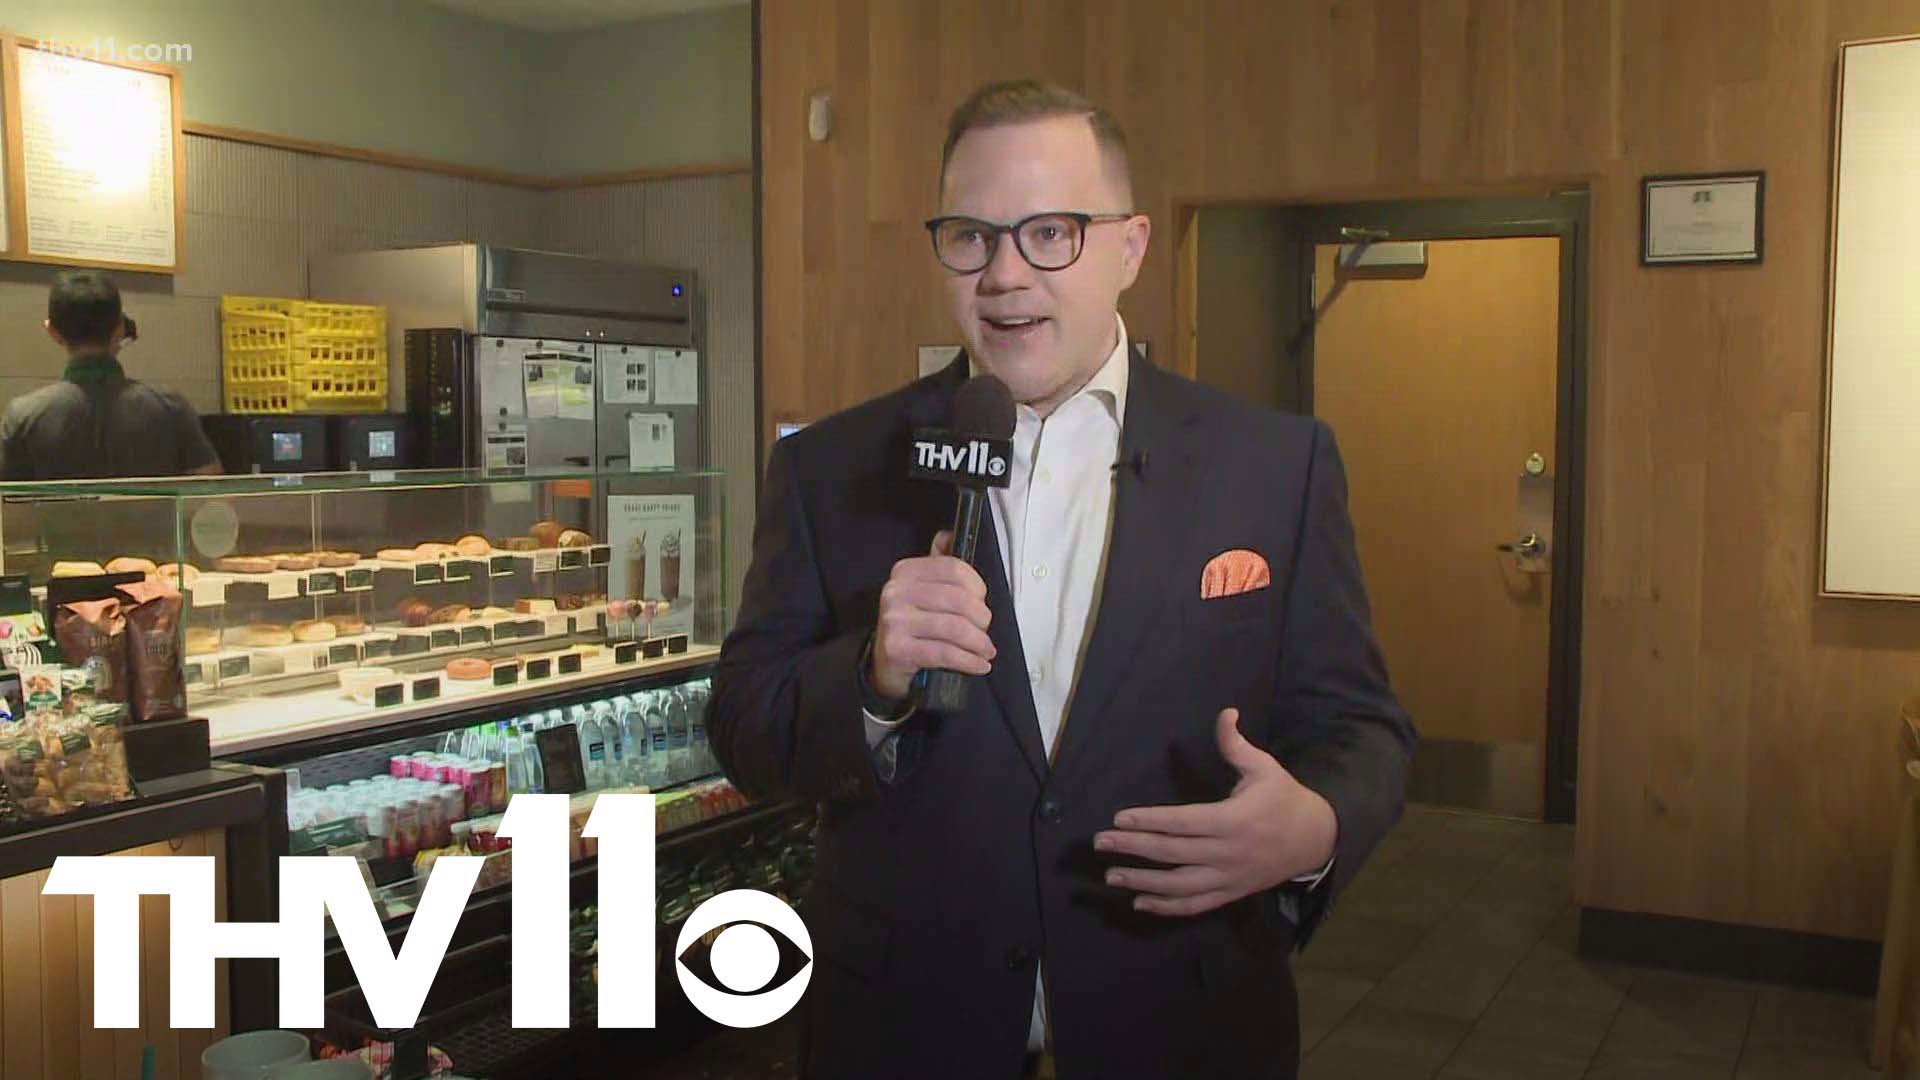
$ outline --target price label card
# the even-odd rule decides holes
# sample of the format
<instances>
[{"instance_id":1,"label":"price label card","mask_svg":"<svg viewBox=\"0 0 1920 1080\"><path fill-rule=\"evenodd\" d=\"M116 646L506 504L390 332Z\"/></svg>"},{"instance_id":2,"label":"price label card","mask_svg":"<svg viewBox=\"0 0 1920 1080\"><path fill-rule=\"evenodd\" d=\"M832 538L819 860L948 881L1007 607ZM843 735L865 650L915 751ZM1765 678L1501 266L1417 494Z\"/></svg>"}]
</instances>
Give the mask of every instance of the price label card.
<instances>
[{"instance_id":1,"label":"price label card","mask_svg":"<svg viewBox=\"0 0 1920 1080\"><path fill-rule=\"evenodd\" d=\"M650 638L640 643L642 654L646 659L656 659L662 657L666 650L666 641L662 638Z\"/></svg>"},{"instance_id":2,"label":"price label card","mask_svg":"<svg viewBox=\"0 0 1920 1080\"><path fill-rule=\"evenodd\" d=\"M204 664L196 662L190 662L183 665L183 678L186 684L190 686L204 685L207 680L207 671Z\"/></svg>"},{"instance_id":3,"label":"price label card","mask_svg":"<svg viewBox=\"0 0 1920 1080\"><path fill-rule=\"evenodd\" d=\"M535 551L532 556L532 573L537 574L549 574L554 572L558 564L558 556L556 552L551 550Z\"/></svg>"},{"instance_id":4,"label":"price label card","mask_svg":"<svg viewBox=\"0 0 1920 1080\"><path fill-rule=\"evenodd\" d=\"M493 667L492 678L493 685L497 687L511 686L518 683L520 676L520 665L512 663L507 663Z\"/></svg>"},{"instance_id":5,"label":"price label card","mask_svg":"<svg viewBox=\"0 0 1920 1080\"><path fill-rule=\"evenodd\" d=\"M277 571L266 576L267 599L272 600L297 598L301 593L301 589L304 582L304 575L288 572Z\"/></svg>"},{"instance_id":6,"label":"price label card","mask_svg":"<svg viewBox=\"0 0 1920 1080\"><path fill-rule=\"evenodd\" d=\"M558 568L564 570L586 568L588 552L584 549L565 549L558 552Z\"/></svg>"},{"instance_id":7,"label":"price label card","mask_svg":"<svg viewBox=\"0 0 1920 1080\"><path fill-rule=\"evenodd\" d=\"M250 657L243 655L223 658L219 662L219 678L225 680L243 678L250 674Z\"/></svg>"},{"instance_id":8,"label":"price label card","mask_svg":"<svg viewBox=\"0 0 1920 1080\"><path fill-rule=\"evenodd\" d=\"M405 686L401 683L391 683L377 686L374 691L373 699L375 707L387 707L399 705L405 700Z\"/></svg>"},{"instance_id":9,"label":"price label card","mask_svg":"<svg viewBox=\"0 0 1920 1080\"><path fill-rule=\"evenodd\" d=\"M457 648L461 643L461 631L453 628L430 630L431 642L431 648L436 649Z\"/></svg>"},{"instance_id":10,"label":"price label card","mask_svg":"<svg viewBox=\"0 0 1920 1080\"><path fill-rule=\"evenodd\" d=\"M419 563L412 567L414 584L419 585L440 583L443 579L442 566L437 563Z\"/></svg>"},{"instance_id":11,"label":"price label card","mask_svg":"<svg viewBox=\"0 0 1920 1080\"><path fill-rule=\"evenodd\" d=\"M311 654L311 670L318 672L327 670L329 666L329 656L325 650L318 650Z\"/></svg>"},{"instance_id":12,"label":"price label card","mask_svg":"<svg viewBox=\"0 0 1920 1080\"><path fill-rule=\"evenodd\" d=\"M310 596L333 595L340 591L340 575L333 571L314 571L305 577L305 593Z\"/></svg>"},{"instance_id":13,"label":"price label card","mask_svg":"<svg viewBox=\"0 0 1920 1080\"><path fill-rule=\"evenodd\" d=\"M614 656L616 664L629 664L634 662L638 659L640 650L637 643L629 642L624 642L614 645Z\"/></svg>"},{"instance_id":14,"label":"price label card","mask_svg":"<svg viewBox=\"0 0 1920 1080\"><path fill-rule=\"evenodd\" d=\"M412 697L415 701L433 700L439 697L441 686L439 677L431 676L414 680L411 685Z\"/></svg>"},{"instance_id":15,"label":"price label card","mask_svg":"<svg viewBox=\"0 0 1920 1080\"><path fill-rule=\"evenodd\" d=\"M604 544L598 544L587 548L588 564L595 567L609 565L611 561L611 546Z\"/></svg>"},{"instance_id":16,"label":"price label card","mask_svg":"<svg viewBox=\"0 0 1920 1080\"><path fill-rule=\"evenodd\" d=\"M492 640L492 635L488 627L482 626L466 626L459 629L461 645L490 644Z\"/></svg>"},{"instance_id":17,"label":"price label card","mask_svg":"<svg viewBox=\"0 0 1920 1080\"><path fill-rule=\"evenodd\" d=\"M429 635L414 633L400 635L394 640L392 655L402 657L423 654L433 647Z\"/></svg>"},{"instance_id":18,"label":"price label card","mask_svg":"<svg viewBox=\"0 0 1920 1080\"><path fill-rule=\"evenodd\" d=\"M360 658L358 646L350 644L337 644L330 647L329 652L329 662L335 665L358 663Z\"/></svg>"},{"instance_id":19,"label":"price label card","mask_svg":"<svg viewBox=\"0 0 1920 1080\"><path fill-rule=\"evenodd\" d=\"M494 555L488 559L488 572L490 577L502 577L511 576L514 572L514 556L508 555Z\"/></svg>"},{"instance_id":20,"label":"price label card","mask_svg":"<svg viewBox=\"0 0 1920 1080\"><path fill-rule=\"evenodd\" d=\"M442 565L443 580L450 582L467 581L471 579L477 563L469 560L450 560Z\"/></svg>"},{"instance_id":21,"label":"price label card","mask_svg":"<svg viewBox=\"0 0 1920 1080\"><path fill-rule=\"evenodd\" d=\"M372 591L374 584L374 574L372 568L356 568L345 571L342 589L347 592L361 592Z\"/></svg>"},{"instance_id":22,"label":"price label card","mask_svg":"<svg viewBox=\"0 0 1920 1080\"><path fill-rule=\"evenodd\" d=\"M690 637L685 634L676 634L667 638L667 652L671 655L685 654L690 648Z\"/></svg>"},{"instance_id":23,"label":"price label card","mask_svg":"<svg viewBox=\"0 0 1920 1080\"><path fill-rule=\"evenodd\" d=\"M559 674L564 675L578 674L582 666L582 655L577 653L563 653L558 658L558 668Z\"/></svg>"},{"instance_id":24,"label":"price label card","mask_svg":"<svg viewBox=\"0 0 1920 1080\"><path fill-rule=\"evenodd\" d=\"M548 657L528 659L525 665L526 678L530 681L549 678L552 674L552 659Z\"/></svg>"},{"instance_id":25,"label":"price label card","mask_svg":"<svg viewBox=\"0 0 1920 1080\"><path fill-rule=\"evenodd\" d=\"M534 733L544 772L544 788L547 793L572 794L585 790L586 783L577 727L572 724L563 724Z\"/></svg>"},{"instance_id":26,"label":"price label card","mask_svg":"<svg viewBox=\"0 0 1920 1080\"><path fill-rule=\"evenodd\" d=\"M373 660L387 657L393 654L395 641L391 637L365 640L363 647L363 655L366 660Z\"/></svg>"}]
</instances>

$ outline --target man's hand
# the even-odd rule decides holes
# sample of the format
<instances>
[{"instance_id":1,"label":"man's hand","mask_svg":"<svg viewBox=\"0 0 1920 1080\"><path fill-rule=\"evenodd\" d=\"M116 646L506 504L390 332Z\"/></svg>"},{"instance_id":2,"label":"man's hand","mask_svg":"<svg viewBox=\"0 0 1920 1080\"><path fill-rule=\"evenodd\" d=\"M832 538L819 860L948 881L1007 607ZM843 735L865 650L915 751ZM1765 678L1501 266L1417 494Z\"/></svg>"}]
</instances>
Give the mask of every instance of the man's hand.
<instances>
[{"instance_id":1,"label":"man's hand","mask_svg":"<svg viewBox=\"0 0 1920 1080\"><path fill-rule=\"evenodd\" d=\"M1273 756L1251 744L1238 732L1238 709L1228 708L1219 713L1216 735L1221 754L1240 776L1230 796L1220 802L1122 809L1115 817L1116 828L1095 835L1096 851L1134 856L1173 867L1165 870L1117 867L1106 872L1107 884L1136 891L1134 909L1169 916L1197 915L1320 869L1332 857L1337 837L1337 819L1328 801L1298 782Z\"/></svg>"},{"instance_id":2,"label":"man's hand","mask_svg":"<svg viewBox=\"0 0 1920 1080\"><path fill-rule=\"evenodd\" d=\"M897 561L881 593L869 680L874 691L894 701L907 698L914 675L922 669L946 669L974 675L986 675L997 652L987 632L990 619L985 582L972 565L949 555L953 533L944 530L935 537L930 555Z\"/></svg>"}]
</instances>

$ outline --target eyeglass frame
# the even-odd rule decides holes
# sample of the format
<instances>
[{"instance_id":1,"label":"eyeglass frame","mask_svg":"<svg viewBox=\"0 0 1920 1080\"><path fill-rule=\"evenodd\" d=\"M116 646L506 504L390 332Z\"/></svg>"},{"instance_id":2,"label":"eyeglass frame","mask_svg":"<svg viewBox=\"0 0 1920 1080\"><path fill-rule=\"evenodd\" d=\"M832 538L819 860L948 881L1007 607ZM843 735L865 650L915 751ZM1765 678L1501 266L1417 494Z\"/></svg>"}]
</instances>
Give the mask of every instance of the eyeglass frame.
<instances>
[{"instance_id":1,"label":"eyeglass frame","mask_svg":"<svg viewBox=\"0 0 1920 1080\"><path fill-rule=\"evenodd\" d=\"M1016 251L1029 266L1040 272L1058 272L1069 268L1076 263L1084 252L1086 231L1093 224L1125 222L1137 216L1137 212L1096 213L1053 210L1033 214L1010 224L1000 224L965 215L948 215L931 218L924 223L937 261L952 274L963 276L985 271L997 256L1002 233L1012 236ZM1048 217L1066 218L1076 221L1080 227L1080 240L1070 261L1055 267L1043 267L1034 262L1025 250L1018 231L1033 221ZM979 267L971 270L958 270L942 258L938 242L938 231L943 225L955 221L971 222L984 228L990 237L986 259Z\"/></svg>"}]
</instances>

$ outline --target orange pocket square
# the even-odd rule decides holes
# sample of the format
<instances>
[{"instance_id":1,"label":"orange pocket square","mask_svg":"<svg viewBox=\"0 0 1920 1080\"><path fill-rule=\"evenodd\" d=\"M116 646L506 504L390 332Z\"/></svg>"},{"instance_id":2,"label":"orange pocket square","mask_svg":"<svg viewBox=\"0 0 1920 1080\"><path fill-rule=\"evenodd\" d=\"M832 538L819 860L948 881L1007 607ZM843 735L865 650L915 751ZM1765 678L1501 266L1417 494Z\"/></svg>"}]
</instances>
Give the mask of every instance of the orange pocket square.
<instances>
[{"instance_id":1,"label":"orange pocket square","mask_svg":"<svg viewBox=\"0 0 1920 1080\"><path fill-rule=\"evenodd\" d=\"M1233 549L1217 555L1208 562L1203 572L1201 584L1202 599L1211 599L1236 595L1269 587L1271 580L1268 563L1262 555L1247 549Z\"/></svg>"}]
</instances>

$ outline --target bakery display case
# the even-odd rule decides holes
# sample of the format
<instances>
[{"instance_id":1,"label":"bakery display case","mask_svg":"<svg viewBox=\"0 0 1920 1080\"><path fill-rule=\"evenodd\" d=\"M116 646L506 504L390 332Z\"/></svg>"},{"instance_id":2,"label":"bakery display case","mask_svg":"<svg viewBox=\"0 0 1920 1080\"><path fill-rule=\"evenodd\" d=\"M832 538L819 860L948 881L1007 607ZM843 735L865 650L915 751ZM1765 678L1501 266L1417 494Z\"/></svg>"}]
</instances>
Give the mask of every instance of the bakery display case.
<instances>
[{"instance_id":1,"label":"bakery display case","mask_svg":"<svg viewBox=\"0 0 1920 1080\"><path fill-rule=\"evenodd\" d=\"M53 614L76 589L142 583L176 589L182 599L175 628L185 711L206 721L214 755L229 757L359 733L480 706L505 705L702 664L714 657L725 626L722 485L714 472L523 471L501 475L472 470L225 477L0 485L0 606L21 609L0 614L0 658L36 663L61 651L51 635Z\"/></svg>"}]
</instances>

